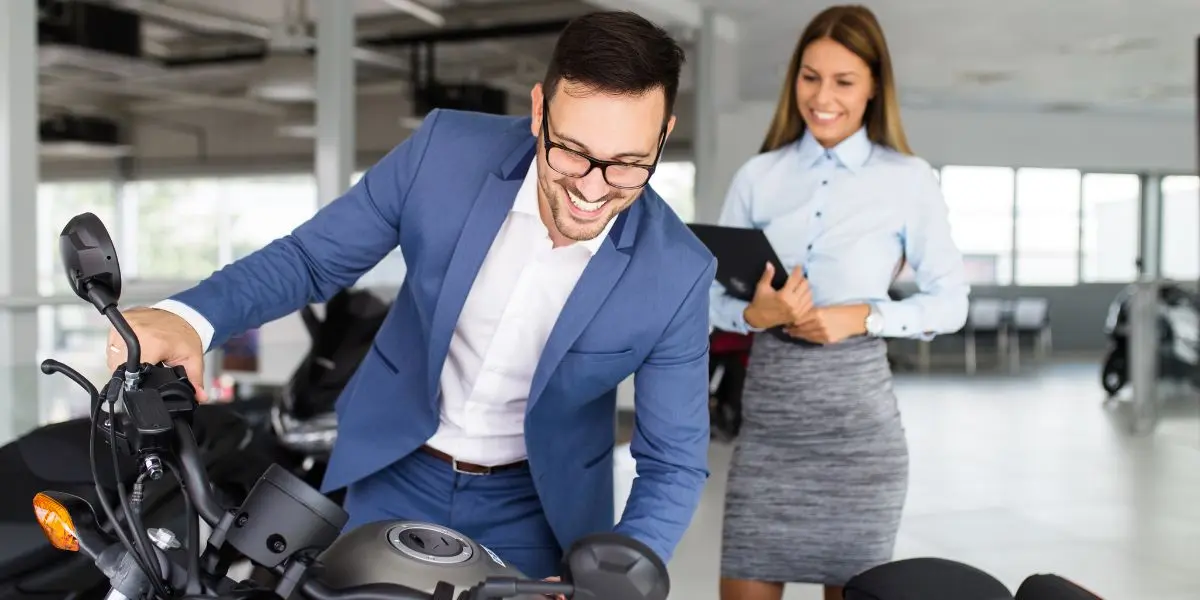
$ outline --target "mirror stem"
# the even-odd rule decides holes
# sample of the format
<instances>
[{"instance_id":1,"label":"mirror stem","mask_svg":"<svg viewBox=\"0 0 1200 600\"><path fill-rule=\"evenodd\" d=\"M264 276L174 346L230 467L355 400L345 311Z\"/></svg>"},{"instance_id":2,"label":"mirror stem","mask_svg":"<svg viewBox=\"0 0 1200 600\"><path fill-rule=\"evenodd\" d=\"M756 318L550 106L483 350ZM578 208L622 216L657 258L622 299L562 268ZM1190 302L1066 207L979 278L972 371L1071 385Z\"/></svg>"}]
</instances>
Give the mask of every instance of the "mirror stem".
<instances>
[{"instance_id":1,"label":"mirror stem","mask_svg":"<svg viewBox=\"0 0 1200 600\"><path fill-rule=\"evenodd\" d=\"M90 281L87 285L87 294L90 301L113 325L125 343L127 350L126 375L125 380L127 389L131 389L137 382L140 371L140 343L136 335L116 306L116 301L113 293L106 286Z\"/></svg>"}]
</instances>

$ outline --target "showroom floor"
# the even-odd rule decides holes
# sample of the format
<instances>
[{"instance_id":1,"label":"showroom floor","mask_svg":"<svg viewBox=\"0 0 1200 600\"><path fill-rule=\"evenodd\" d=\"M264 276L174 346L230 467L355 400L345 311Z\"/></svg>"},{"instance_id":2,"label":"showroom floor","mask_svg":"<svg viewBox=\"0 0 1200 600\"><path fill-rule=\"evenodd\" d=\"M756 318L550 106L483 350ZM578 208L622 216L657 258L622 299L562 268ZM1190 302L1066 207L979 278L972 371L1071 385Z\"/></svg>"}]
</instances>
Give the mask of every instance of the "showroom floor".
<instances>
[{"instance_id":1,"label":"showroom floor","mask_svg":"<svg viewBox=\"0 0 1200 600\"><path fill-rule=\"evenodd\" d=\"M898 557L933 555L965 561L992 573L1014 589L1024 577L1036 572L1054 572L1074 578L1108 600L1179 600L1200 598L1200 427L1196 397L1171 400L1156 433L1149 438L1129 435L1122 412L1103 408L1095 365L1049 367L1018 376L901 376L896 383L911 446L910 492L896 553ZM715 443L711 451L712 477L699 510L672 563L673 600L716 600L724 484L731 447ZM627 494L634 467L626 452L618 456L618 503ZM819 599L821 594L812 586L791 586L785 600Z\"/></svg>"}]
</instances>

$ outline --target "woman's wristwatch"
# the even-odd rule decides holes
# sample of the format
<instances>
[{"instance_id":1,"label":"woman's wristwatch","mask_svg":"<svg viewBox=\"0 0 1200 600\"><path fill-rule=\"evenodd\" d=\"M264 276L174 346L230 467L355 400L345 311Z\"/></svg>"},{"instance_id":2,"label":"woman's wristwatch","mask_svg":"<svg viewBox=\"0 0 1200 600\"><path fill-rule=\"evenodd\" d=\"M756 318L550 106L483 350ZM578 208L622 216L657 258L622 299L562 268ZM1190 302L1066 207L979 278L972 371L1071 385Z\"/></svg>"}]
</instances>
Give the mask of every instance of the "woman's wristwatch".
<instances>
[{"instance_id":1,"label":"woman's wristwatch","mask_svg":"<svg viewBox=\"0 0 1200 600\"><path fill-rule=\"evenodd\" d=\"M874 336L878 336L882 333L884 325L883 320L883 316L879 312L875 304L869 304L869 312L865 320L865 328L868 335Z\"/></svg>"}]
</instances>

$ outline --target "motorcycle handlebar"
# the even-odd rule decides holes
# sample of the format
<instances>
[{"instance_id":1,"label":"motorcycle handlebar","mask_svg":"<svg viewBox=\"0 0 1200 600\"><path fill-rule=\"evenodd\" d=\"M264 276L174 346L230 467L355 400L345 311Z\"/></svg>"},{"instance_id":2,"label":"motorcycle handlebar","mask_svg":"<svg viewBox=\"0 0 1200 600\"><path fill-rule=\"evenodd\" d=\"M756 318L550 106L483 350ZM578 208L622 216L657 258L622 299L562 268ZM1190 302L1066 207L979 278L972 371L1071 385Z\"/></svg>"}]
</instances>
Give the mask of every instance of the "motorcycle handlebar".
<instances>
[{"instance_id":1,"label":"motorcycle handlebar","mask_svg":"<svg viewBox=\"0 0 1200 600\"><path fill-rule=\"evenodd\" d=\"M192 428L186 421L176 420L176 428L180 445L180 458L182 474L186 491L201 517L212 527L216 527L223 517L226 511L215 498L205 469L200 460L199 453Z\"/></svg>"}]
</instances>

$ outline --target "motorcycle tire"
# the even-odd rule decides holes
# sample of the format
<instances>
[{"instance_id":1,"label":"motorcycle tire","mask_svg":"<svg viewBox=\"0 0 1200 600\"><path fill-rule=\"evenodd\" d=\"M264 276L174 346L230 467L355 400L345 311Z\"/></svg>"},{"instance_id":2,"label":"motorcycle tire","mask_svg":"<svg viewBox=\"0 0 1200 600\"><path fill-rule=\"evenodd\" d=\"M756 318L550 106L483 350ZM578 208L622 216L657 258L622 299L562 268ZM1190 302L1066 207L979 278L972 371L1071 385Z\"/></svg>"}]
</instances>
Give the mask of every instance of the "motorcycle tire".
<instances>
[{"instance_id":1,"label":"motorcycle tire","mask_svg":"<svg viewBox=\"0 0 1200 600\"><path fill-rule=\"evenodd\" d=\"M1127 359L1124 354L1115 352L1109 354L1103 366L1101 376L1101 384L1103 388L1110 396L1114 396L1127 384L1128 378L1128 368Z\"/></svg>"}]
</instances>

